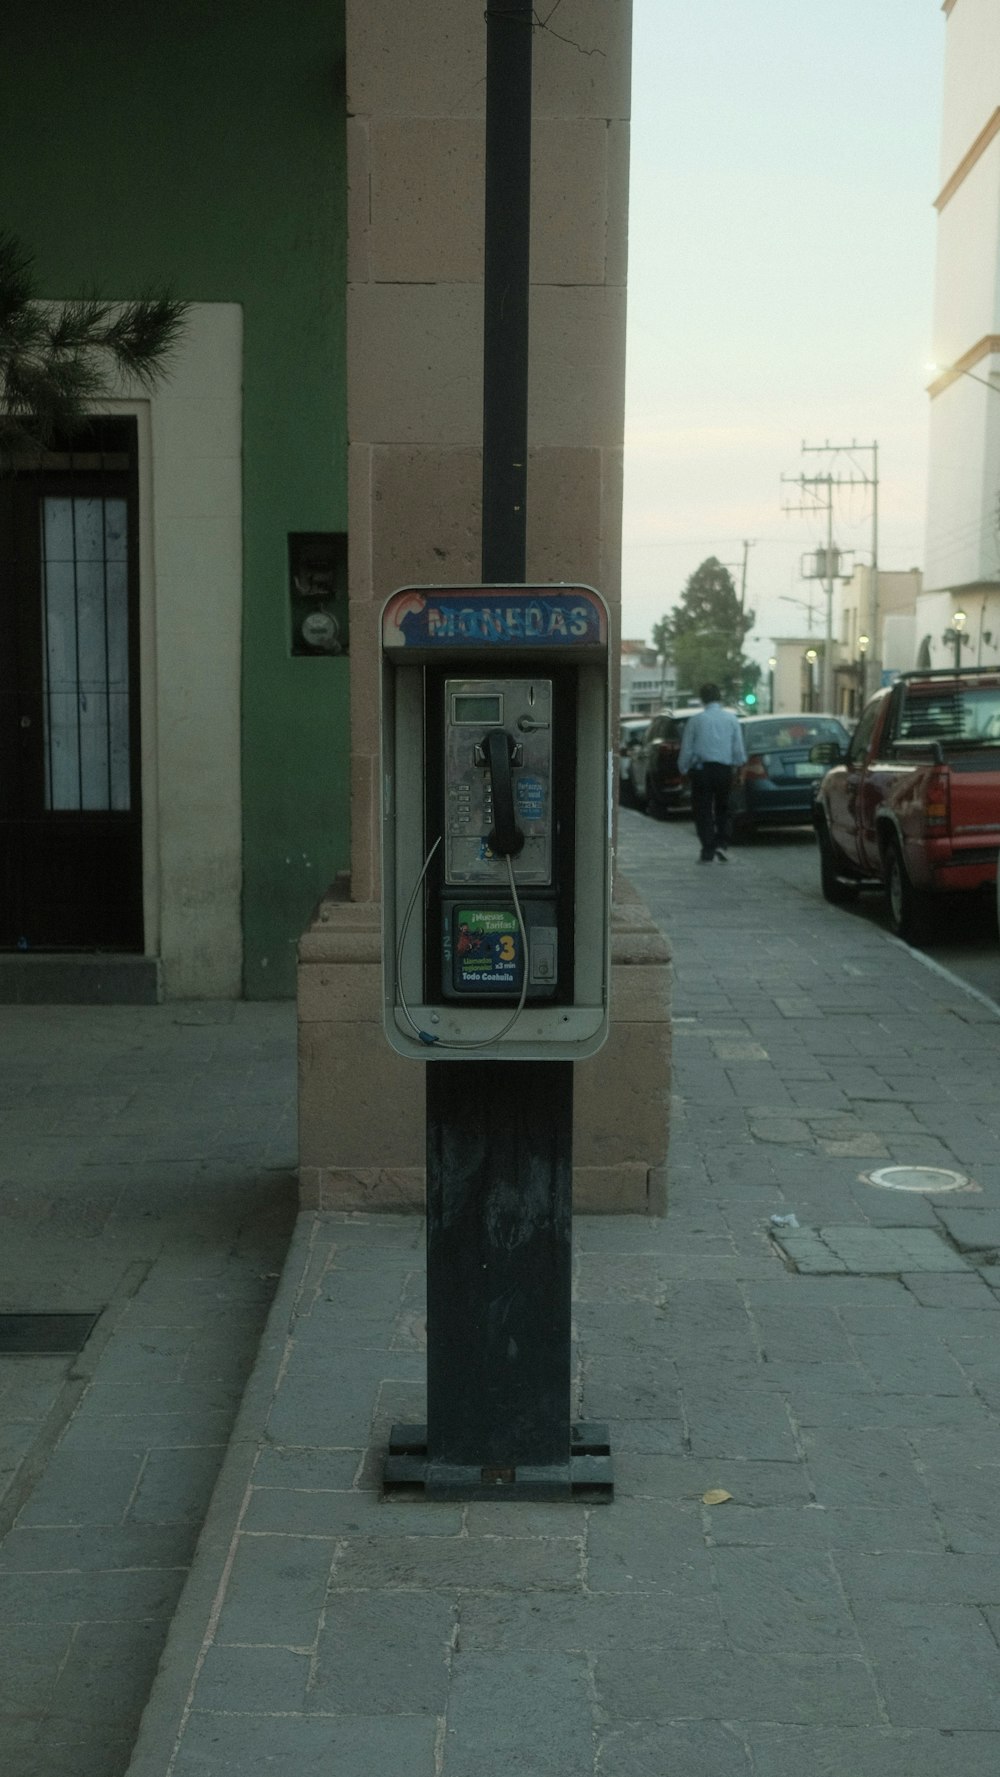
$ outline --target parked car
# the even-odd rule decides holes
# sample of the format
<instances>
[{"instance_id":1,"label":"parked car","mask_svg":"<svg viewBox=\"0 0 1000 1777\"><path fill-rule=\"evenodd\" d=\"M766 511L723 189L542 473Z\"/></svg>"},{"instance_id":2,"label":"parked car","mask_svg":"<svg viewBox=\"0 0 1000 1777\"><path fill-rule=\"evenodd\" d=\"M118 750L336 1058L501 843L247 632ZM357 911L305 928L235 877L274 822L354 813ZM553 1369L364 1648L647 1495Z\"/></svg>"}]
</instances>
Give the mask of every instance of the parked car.
<instances>
[{"instance_id":1,"label":"parked car","mask_svg":"<svg viewBox=\"0 0 1000 1777\"><path fill-rule=\"evenodd\" d=\"M842 760L834 758L819 787L814 817L819 844L822 893L833 904L853 900L864 885L885 888L891 930L907 941L920 944L930 937L940 896L951 891L994 893L1000 843L1000 670L969 668L905 673L893 686L880 689L868 703Z\"/></svg>"},{"instance_id":2,"label":"parked car","mask_svg":"<svg viewBox=\"0 0 1000 1777\"><path fill-rule=\"evenodd\" d=\"M647 714L643 716L622 716L619 722L619 768L618 791L620 802L625 806L634 806L634 801L630 773L631 756L649 725L650 718Z\"/></svg>"},{"instance_id":3,"label":"parked car","mask_svg":"<svg viewBox=\"0 0 1000 1777\"><path fill-rule=\"evenodd\" d=\"M850 737L844 724L835 716L804 712L789 714L747 718L740 724L748 761L736 774L731 800L732 840L737 843L750 838L758 827L766 825L802 825L811 823L816 784L824 776L825 766L809 756L816 743L836 744L845 754Z\"/></svg>"},{"instance_id":4,"label":"parked car","mask_svg":"<svg viewBox=\"0 0 1000 1777\"><path fill-rule=\"evenodd\" d=\"M644 809L656 818L666 818L670 813L690 811L690 785L679 773L678 760L684 725L694 711L662 712L653 717L639 743L632 752L629 764L631 791L634 806Z\"/></svg>"}]
</instances>

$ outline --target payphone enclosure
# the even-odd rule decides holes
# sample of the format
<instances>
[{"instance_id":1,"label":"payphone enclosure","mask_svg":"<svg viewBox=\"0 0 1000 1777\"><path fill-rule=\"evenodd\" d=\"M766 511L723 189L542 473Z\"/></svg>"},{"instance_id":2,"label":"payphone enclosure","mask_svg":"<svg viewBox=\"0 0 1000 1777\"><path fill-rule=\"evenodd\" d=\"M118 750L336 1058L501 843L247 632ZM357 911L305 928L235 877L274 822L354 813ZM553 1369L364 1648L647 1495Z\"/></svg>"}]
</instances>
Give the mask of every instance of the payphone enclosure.
<instances>
[{"instance_id":1,"label":"payphone enclosure","mask_svg":"<svg viewBox=\"0 0 1000 1777\"><path fill-rule=\"evenodd\" d=\"M382 609L381 756L384 1029L396 1052L414 1059L582 1060L605 1041L609 1018L612 773L607 605L593 588L561 585L530 587L406 587L393 593Z\"/></svg>"}]
</instances>

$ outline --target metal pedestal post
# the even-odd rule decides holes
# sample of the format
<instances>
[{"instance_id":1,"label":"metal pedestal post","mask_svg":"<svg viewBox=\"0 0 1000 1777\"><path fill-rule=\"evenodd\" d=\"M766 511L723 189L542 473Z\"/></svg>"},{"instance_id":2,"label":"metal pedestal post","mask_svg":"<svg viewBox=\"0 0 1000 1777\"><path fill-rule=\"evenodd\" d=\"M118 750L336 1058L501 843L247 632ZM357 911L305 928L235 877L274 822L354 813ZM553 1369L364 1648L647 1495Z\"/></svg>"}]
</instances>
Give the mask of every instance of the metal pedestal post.
<instances>
[{"instance_id":1,"label":"metal pedestal post","mask_svg":"<svg viewBox=\"0 0 1000 1777\"><path fill-rule=\"evenodd\" d=\"M385 1486L422 1489L428 1499L545 1499L610 1495L613 1485L607 1427L571 1422L572 1067L570 1062L459 1062L427 1065L427 1257L428 1425L392 1427Z\"/></svg>"}]
</instances>

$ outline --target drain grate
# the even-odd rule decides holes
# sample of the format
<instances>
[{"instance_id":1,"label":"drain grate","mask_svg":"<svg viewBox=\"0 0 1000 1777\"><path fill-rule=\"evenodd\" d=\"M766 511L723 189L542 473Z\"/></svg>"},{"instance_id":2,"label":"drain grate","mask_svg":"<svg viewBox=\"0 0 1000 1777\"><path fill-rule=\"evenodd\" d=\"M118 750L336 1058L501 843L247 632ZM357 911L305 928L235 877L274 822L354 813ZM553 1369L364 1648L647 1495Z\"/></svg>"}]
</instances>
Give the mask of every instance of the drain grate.
<instances>
[{"instance_id":1,"label":"drain grate","mask_svg":"<svg viewBox=\"0 0 1000 1777\"><path fill-rule=\"evenodd\" d=\"M0 1314L0 1355L43 1355L50 1356L75 1355L82 1349L99 1316L99 1311L81 1314L57 1313L50 1314L30 1313Z\"/></svg>"}]
</instances>

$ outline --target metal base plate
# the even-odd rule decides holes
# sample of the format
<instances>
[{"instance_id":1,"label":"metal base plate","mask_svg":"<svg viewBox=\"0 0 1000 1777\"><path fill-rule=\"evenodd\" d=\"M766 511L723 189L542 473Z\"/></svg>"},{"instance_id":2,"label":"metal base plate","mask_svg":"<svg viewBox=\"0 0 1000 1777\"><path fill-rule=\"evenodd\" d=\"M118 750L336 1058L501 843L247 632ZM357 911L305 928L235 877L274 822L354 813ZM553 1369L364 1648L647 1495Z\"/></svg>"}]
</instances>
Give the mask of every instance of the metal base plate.
<instances>
[{"instance_id":1,"label":"metal base plate","mask_svg":"<svg viewBox=\"0 0 1000 1777\"><path fill-rule=\"evenodd\" d=\"M553 1501L585 1498L595 1502L612 1500L614 1488L611 1452L607 1425L583 1421L571 1427L571 1444L566 1463L501 1467L491 1465L451 1464L432 1460L428 1453L426 1425L393 1425L382 1481L386 1491L412 1490L427 1500L492 1500Z\"/></svg>"}]
</instances>

